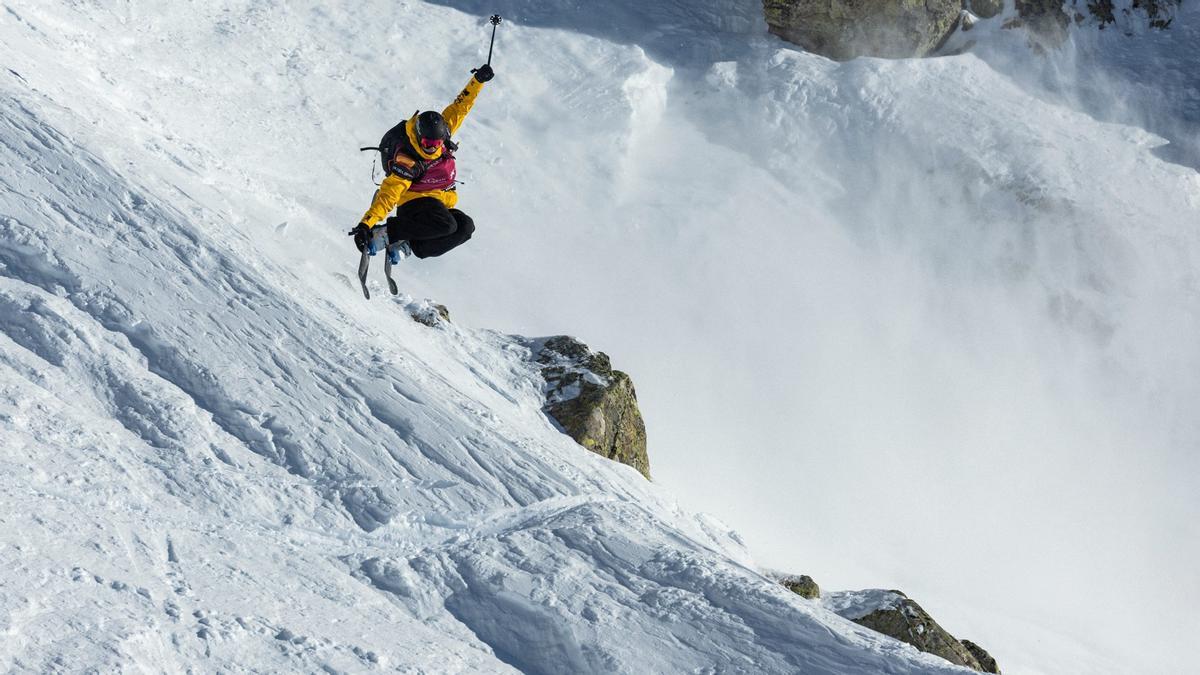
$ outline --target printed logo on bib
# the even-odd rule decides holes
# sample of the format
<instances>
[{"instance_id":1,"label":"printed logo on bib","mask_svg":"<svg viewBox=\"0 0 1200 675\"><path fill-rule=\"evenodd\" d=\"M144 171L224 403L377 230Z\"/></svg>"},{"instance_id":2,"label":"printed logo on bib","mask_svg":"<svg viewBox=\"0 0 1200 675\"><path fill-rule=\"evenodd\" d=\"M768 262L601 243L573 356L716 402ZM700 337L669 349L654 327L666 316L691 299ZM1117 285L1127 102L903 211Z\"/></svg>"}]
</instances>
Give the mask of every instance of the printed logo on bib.
<instances>
[{"instance_id":1,"label":"printed logo on bib","mask_svg":"<svg viewBox=\"0 0 1200 675\"><path fill-rule=\"evenodd\" d=\"M409 180L413 180L417 178L419 172L416 160L398 151L394 156L391 168L391 172L396 175Z\"/></svg>"}]
</instances>

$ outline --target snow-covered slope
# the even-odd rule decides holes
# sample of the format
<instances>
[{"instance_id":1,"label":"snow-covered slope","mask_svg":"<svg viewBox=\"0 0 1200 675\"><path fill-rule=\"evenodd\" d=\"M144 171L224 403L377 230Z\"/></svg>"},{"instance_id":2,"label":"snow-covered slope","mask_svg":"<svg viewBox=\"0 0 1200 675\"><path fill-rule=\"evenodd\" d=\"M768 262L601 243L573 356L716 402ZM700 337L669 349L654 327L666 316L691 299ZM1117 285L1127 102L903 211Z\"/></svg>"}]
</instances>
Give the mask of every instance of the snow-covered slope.
<instances>
[{"instance_id":1,"label":"snow-covered slope","mask_svg":"<svg viewBox=\"0 0 1200 675\"><path fill-rule=\"evenodd\" d=\"M19 670L110 668L358 669L501 670L505 663L529 672L659 672L706 667L783 672L804 667L830 672L918 669L937 667L799 601L748 569L737 542L674 509L631 470L606 463L567 442L540 414L540 393L514 342L494 334L418 326L393 302L355 316L313 295L284 270L238 253L249 247L216 239L184 197L156 194L64 136L33 110L51 103L34 93L20 92L4 104L3 161L5 190L3 277L5 616L4 663Z\"/></svg>"},{"instance_id":2,"label":"snow-covered slope","mask_svg":"<svg viewBox=\"0 0 1200 675\"><path fill-rule=\"evenodd\" d=\"M257 72L232 70L160 31L158 21L212 40L246 40L244 17L223 24L219 11L184 23L163 6L142 23L125 8L8 6L0 126L3 245L0 249L0 405L1 669L18 671L147 670L499 672L513 668L528 672L919 672L952 669L803 601L754 572L738 538L713 521L688 515L632 470L589 455L555 430L542 413L539 383L518 342L493 332L417 325L405 311L409 298L364 304L322 248L347 247L337 227L313 221L265 226L254 199L283 200L261 188L269 178L288 175L301 196L337 177L318 149L278 136L265 99L223 102L235 119L215 119L202 109L227 81ZM261 123L257 152L278 152L271 163L238 166L234 127ZM396 11L468 29L467 18L420 7ZM253 5L273 27L305 15L303 10ZM89 58L125 60L117 71L80 65Z\"/></svg>"},{"instance_id":3,"label":"snow-covered slope","mask_svg":"<svg viewBox=\"0 0 1200 675\"><path fill-rule=\"evenodd\" d=\"M444 106L486 54L486 13L502 12L497 72L461 133L462 204L480 226L469 246L401 271L404 290L448 303L461 324L533 333L578 332L634 375L647 416L655 475L687 503L729 516L764 562L816 575L824 586L902 586L954 631L988 646L1008 672L1170 670L1194 625L1196 399L1195 297L1197 176L1184 162L1162 162L1159 137L1044 90L1002 34L995 51L927 61L829 63L763 36L758 0L643 3L526 0L327 4L252 0L219 4L4 2L0 22L0 353L2 357L0 512L0 660L11 669L180 668L489 670L924 672L940 666L767 583L729 528L692 516L630 470L591 457L557 433L541 414L537 382L518 344L495 332L413 324L402 310L413 300L362 302L351 277L354 256L345 235L370 198L370 158L356 151L414 109ZM1124 594L1102 593L1122 574Z\"/></svg>"}]
</instances>

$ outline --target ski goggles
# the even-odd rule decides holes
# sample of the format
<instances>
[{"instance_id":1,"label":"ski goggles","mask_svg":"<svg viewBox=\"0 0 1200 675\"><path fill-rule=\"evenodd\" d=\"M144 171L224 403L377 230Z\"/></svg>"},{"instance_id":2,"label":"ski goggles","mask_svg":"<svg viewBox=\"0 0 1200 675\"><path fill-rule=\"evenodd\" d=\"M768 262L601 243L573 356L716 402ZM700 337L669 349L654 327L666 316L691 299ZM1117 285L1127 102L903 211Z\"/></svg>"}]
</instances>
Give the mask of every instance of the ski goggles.
<instances>
[{"instance_id":1,"label":"ski goggles","mask_svg":"<svg viewBox=\"0 0 1200 675\"><path fill-rule=\"evenodd\" d=\"M420 138L420 143L424 149L430 150L442 147L444 142L443 139Z\"/></svg>"}]
</instances>

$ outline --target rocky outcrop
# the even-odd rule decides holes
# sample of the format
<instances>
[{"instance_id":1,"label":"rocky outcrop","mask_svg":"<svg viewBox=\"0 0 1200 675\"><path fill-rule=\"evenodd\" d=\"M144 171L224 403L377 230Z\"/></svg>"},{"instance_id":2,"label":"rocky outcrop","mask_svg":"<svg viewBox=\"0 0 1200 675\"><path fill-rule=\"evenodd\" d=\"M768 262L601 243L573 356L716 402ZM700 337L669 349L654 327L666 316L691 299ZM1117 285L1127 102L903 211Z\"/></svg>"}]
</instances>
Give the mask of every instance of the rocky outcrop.
<instances>
[{"instance_id":1,"label":"rocky outcrop","mask_svg":"<svg viewBox=\"0 0 1200 675\"><path fill-rule=\"evenodd\" d=\"M1003 0L967 0L964 3L966 9L979 18L991 18L996 16L1003 10L1004 6Z\"/></svg>"},{"instance_id":2,"label":"rocky outcrop","mask_svg":"<svg viewBox=\"0 0 1200 675\"><path fill-rule=\"evenodd\" d=\"M938 50L957 28L970 29L973 16L986 19L998 16L1004 9L1004 0L763 0L764 14L770 32L811 52L839 60L863 56L902 58L927 56ZM1171 25L1181 0L1014 0L1015 13L1005 15L1004 28L1026 28L1034 46L1040 49L1057 47L1065 40L1070 22L1094 21L1101 29L1114 24L1127 27L1140 25L1164 30Z\"/></svg>"},{"instance_id":3,"label":"rocky outcrop","mask_svg":"<svg viewBox=\"0 0 1200 675\"><path fill-rule=\"evenodd\" d=\"M559 336L530 342L529 346L545 380L546 413L570 436L587 449L610 459L632 466L646 477L650 477L645 426L637 402L635 389L628 375L612 368L609 357L602 352L593 352L586 344L567 336Z\"/></svg>"},{"instance_id":4,"label":"rocky outcrop","mask_svg":"<svg viewBox=\"0 0 1200 675\"><path fill-rule=\"evenodd\" d=\"M1109 26L1118 25L1128 27L1139 24L1152 29L1169 29L1182 0L1134 0L1119 3L1112 0L1067 0L1067 6L1073 13L1076 23L1082 23L1090 18L1102 30Z\"/></svg>"},{"instance_id":5,"label":"rocky outcrop","mask_svg":"<svg viewBox=\"0 0 1200 675\"><path fill-rule=\"evenodd\" d=\"M894 606L878 608L865 615L851 619L859 624L912 645L922 651L933 654L953 663L977 670L983 670L976 658L956 639L946 631L918 604L897 591L892 591L899 597Z\"/></svg>"},{"instance_id":6,"label":"rocky outcrop","mask_svg":"<svg viewBox=\"0 0 1200 675\"><path fill-rule=\"evenodd\" d=\"M1015 0L1017 16L1007 21L1003 27L1008 28L1025 27L1040 46L1057 46L1065 40L1069 18L1063 9L1064 5L1063 0Z\"/></svg>"},{"instance_id":7,"label":"rocky outcrop","mask_svg":"<svg viewBox=\"0 0 1200 675\"><path fill-rule=\"evenodd\" d=\"M1000 670L994 658L985 650L969 640L958 640L941 627L923 608L900 591L879 589L828 593L822 596L816 582L808 575L794 575L768 571L767 576L797 594L809 599L820 599L821 604L844 618L911 645L922 651L936 655L952 663L978 671L999 674Z\"/></svg>"},{"instance_id":8,"label":"rocky outcrop","mask_svg":"<svg viewBox=\"0 0 1200 675\"><path fill-rule=\"evenodd\" d=\"M894 590L867 590L862 591L830 593L826 595L823 604L836 613L861 625L909 644L922 651L936 655L952 663L983 672L999 672L994 660L988 656L992 670L985 669L974 652L940 626L921 606L901 592ZM978 652L987 655L985 651L975 645Z\"/></svg>"},{"instance_id":9,"label":"rocky outcrop","mask_svg":"<svg viewBox=\"0 0 1200 675\"><path fill-rule=\"evenodd\" d=\"M898 58L925 56L936 50L953 31L961 13L961 0L764 0L764 13L770 32L798 45L811 52L839 60L863 56Z\"/></svg>"},{"instance_id":10,"label":"rocky outcrop","mask_svg":"<svg viewBox=\"0 0 1200 675\"><path fill-rule=\"evenodd\" d=\"M406 309L413 320L424 325L431 327L435 327L442 323L450 323L450 316L448 308L444 305L427 300L421 303L414 303L409 305Z\"/></svg>"},{"instance_id":11,"label":"rocky outcrop","mask_svg":"<svg viewBox=\"0 0 1200 675\"><path fill-rule=\"evenodd\" d=\"M812 600L819 599L821 594L818 584L809 575L799 575L776 573L768 573L769 577L789 590L804 598Z\"/></svg>"},{"instance_id":12,"label":"rocky outcrop","mask_svg":"<svg viewBox=\"0 0 1200 675\"><path fill-rule=\"evenodd\" d=\"M1114 25L1130 32L1136 28L1167 29L1171 24L1181 0L1015 0L1016 16L1005 22L1004 28L1026 27L1038 46L1056 46L1065 40L1069 23L1073 20L1078 24L1090 22L1102 30Z\"/></svg>"},{"instance_id":13,"label":"rocky outcrop","mask_svg":"<svg viewBox=\"0 0 1200 675\"><path fill-rule=\"evenodd\" d=\"M980 665L982 672L991 673L999 675L1001 672L995 659L984 649L970 640L962 639L961 643L976 659Z\"/></svg>"},{"instance_id":14,"label":"rocky outcrop","mask_svg":"<svg viewBox=\"0 0 1200 675\"><path fill-rule=\"evenodd\" d=\"M1150 28L1161 29L1167 29L1173 21L1176 12L1181 4L1182 0L1133 0L1132 11L1145 13L1147 24Z\"/></svg>"}]
</instances>

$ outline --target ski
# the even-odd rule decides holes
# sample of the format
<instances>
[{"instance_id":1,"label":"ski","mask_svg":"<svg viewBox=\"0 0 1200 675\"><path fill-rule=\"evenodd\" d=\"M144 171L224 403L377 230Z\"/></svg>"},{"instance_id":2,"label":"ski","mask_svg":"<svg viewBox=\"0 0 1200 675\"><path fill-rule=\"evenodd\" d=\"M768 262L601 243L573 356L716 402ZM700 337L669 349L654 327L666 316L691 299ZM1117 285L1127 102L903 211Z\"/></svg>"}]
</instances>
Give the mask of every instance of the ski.
<instances>
[{"instance_id":1,"label":"ski","mask_svg":"<svg viewBox=\"0 0 1200 675\"><path fill-rule=\"evenodd\" d=\"M367 285L367 279L370 263L370 258L375 252L382 250L385 254L384 273L387 280L389 290L392 295L399 295L398 286L392 276L392 269L397 255L389 244L385 229L379 228L362 251L358 268L358 274L364 297L368 300L372 299Z\"/></svg>"},{"instance_id":2,"label":"ski","mask_svg":"<svg viewBox=\"0 0 1200 675\"><path fill-rule=\"evenodd\" d=\"M358 268L358 275L364 296L368 301L370 298L370 293L367 286L367 274L369 267L370 259L368 251L364 248L362 252Z\"/></svg>"},{"instance_id":3,"label":"ski","mask_svg":"<svg viewBox=\"0 0 1200 675\"><path fill-rule=\"evenodd\" d=\"M385 261L384 270L389 289L392 295L398 295L398 287L392 276L393 258L393 253L389 250L385 252Z\"/></svg>"}]
</instances>

